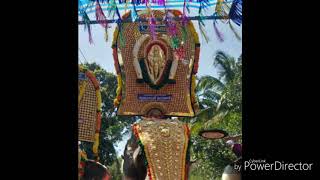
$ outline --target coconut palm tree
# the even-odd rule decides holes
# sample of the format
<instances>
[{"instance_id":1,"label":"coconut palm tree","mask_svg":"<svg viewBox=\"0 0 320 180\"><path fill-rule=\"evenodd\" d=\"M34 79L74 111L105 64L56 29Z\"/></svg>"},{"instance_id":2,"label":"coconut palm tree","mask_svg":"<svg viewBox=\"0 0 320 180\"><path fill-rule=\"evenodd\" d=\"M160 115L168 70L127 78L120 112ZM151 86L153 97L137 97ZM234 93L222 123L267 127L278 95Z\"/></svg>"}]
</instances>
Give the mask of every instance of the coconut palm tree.
<instances>
[{"instance_id":1,"label":"coconut palm tree","mask_svg":"<svg viewBox=\"0 0 320 180\"><path fill-rule=\"evenodd\" d=\"M222 51L217 51L214 60L213 65L218 71L218 77L206 76L200 77L197 84L196 91L197 96L199 104L201 110L196 117L191 120L192 125L191 130L192 133L197 133L201 129L205 128L209 128L214 123L220 121L231 111L241 111L241 85L242 77L241 73L242 63L242 58L241 56L237 59L234 58Z\"/></svg>"}]
</instances>

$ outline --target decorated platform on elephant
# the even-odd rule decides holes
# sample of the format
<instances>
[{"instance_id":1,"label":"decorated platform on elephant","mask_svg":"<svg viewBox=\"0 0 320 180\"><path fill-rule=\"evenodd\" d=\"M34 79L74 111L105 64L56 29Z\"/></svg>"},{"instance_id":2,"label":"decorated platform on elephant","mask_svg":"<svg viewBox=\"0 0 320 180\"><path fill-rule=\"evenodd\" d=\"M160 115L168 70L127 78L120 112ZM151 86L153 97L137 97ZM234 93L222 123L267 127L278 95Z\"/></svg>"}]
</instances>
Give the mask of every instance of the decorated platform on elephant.
<instances>
[{"instance_id":1,"label":"decorated platform on elephant","mask_svg":"<svg viewBox=\"0 0 320 180\"><path fill-rule=\"evenodd\" d=\"M200 45L197 34L191 21L186 21L184 26L178 21L172 21L170 25L174 32L169 31L165 22L156 22L153 27L149 27L148 22L126 23L115 30L113 44L113 54L118 80L117 98L115 100L115 104L118 108L118 115L145 115L152 109L158 109L163 115L170 116L194 116L197 106L194 96L193 88L198 66L200 49ZM165 12L155 10L151 13L157 18L165 18ZM180 11L173 10L168 12L171 17L180 16ZM151 12L145 11L138 11L138 15L142 18L146 17ZM130 13L124 15L124 19L130 17ZM154 28L154 31L150 31L150 28Z\"/></svg>"}]
</instances>

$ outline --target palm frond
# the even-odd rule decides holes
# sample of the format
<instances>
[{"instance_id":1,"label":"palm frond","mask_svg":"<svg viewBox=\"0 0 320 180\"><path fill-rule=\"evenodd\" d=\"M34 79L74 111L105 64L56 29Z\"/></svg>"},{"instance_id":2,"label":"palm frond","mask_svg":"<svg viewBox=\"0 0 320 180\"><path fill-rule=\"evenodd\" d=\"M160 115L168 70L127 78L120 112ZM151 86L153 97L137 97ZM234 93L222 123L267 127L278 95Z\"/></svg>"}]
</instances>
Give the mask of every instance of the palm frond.
<instances>
[{"instance_id":1,"label":"palm frond","mask_svg":"<svg viewBox=\"0 0 320 180\"><path fill-rule=\"evenodd\" d=\"M234 75L234 70L236 62L235 59L224 52L222 51L217 51L214 60L213 65L218 68L218 71L219 79L224 79L225 82L227 82L233 79Z\"/></svg>"},{"instance_id":2,"label":"palm frond","mask_svg":"<svg viewBox=\"0 0 320 180\"><path fill-rule=\"evenodd\" d=\"M212 101L214 102L218 102L221 98L221 94L215 91L211 90L208 90L204 91L201 95L201 97Z\"/></svg>"},{"instance_id":3,"label":"palm frond","mask_svg":"<svg viewBox=\"0 0 320 180\"><path fill-rule=\"evenodd\" d=\"M203 126L205 127L203 128L209 129L207 128L212 128L216 127L217 124L224 120L225 117L228 113L228 111L223 111L225 112L220 112L215 115L215 116L210 119L209 119L205 122Z\"/></svg>"},{"instance_id":4,"label":"palm frond","mask_svg":"<svg viewBox=\"0 0 320 180\"><path fill-rule=\"evenodd\" d=\"M210 99L202 99L200 103L199 104L201 103L202 107L209 108L207 107L211 107L216 108L218 104L217 102L213 101Z\"/></svg>"},{"instance_id":5,"label":"palm frond","mask_svg":"<svg viewBox=\"0 0 320 180\"><path fill-rule=\"evenodd\" d=\"M196 91L199 92L210 89L216 89L218 91L222 91L224 89L225 85L218 79L214 77L210 76L202 76L199 80L197 84Z\"/></svg>"}]
</instances>

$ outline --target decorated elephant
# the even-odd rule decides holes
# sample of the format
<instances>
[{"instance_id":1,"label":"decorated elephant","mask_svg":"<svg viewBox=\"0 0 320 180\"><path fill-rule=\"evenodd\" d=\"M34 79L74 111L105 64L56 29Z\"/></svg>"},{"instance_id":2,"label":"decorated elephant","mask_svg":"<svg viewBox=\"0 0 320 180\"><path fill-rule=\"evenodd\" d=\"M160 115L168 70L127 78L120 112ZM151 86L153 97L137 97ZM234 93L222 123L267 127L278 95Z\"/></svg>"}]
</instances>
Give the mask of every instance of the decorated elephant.
<instances>
[{"instance_id":1,"label":"decorated elephant","mask_svg":"<svg viewBox=\"0 0 320 180\"><path fill-rule=\"evenodd\" d=\"M174 20L182 16L182 12L175 10L162 11L156 10L149 11L138 11L137 15L142 19L149 19L151 13L156 22L152 27L146 21L127 23L117 27L114 32L112 45L113 51L113 56L118 83L114 104L117 109L117 115L122 116L140 116L142 120L132 125L132 136L127 142L123 157L124 158L123 169L124 175L126 180L142 180L146 179L159 180L185 180L188 176L188 151L190 135L188 125L175 118L170 117L194 117L198 110L198 104L195 97L196 75L198 69L200 50L200 44L199 39L192 22L186 19L184 22ZM122 16L122 20L129 20L131 16L131 11Z\"/></svg>"},{"instance_id":2,"label":"decorated elephant","mask_svg":"<svg viewBox=\"0 0 320 180\"><path fill-rule=\"evenodd\" d=\"M123 155L123 166L124 180L142 180L146 179L147 175L147 166L145 165L146 157L145 157L141 148L139 145L137 140L133 134L130 139L127 142Z\"/></svg>"},{"instance_id":3,"label":"decorated elephant","mask_svg":"<svg viewBox=\"0 0 320 180\"><path fill-rule=\"evenodd\" d=\"M124 180L137 180L154 179L165 180L169 179L176 180L184 180L188 178L189 164L189 145L188 147L189 139L189 134L187 126L177 120L167 119L145 119L133 125L133 132L131 137L126 144L123 156L124 161L123 166Z\"/></svg>"}]
</instances>

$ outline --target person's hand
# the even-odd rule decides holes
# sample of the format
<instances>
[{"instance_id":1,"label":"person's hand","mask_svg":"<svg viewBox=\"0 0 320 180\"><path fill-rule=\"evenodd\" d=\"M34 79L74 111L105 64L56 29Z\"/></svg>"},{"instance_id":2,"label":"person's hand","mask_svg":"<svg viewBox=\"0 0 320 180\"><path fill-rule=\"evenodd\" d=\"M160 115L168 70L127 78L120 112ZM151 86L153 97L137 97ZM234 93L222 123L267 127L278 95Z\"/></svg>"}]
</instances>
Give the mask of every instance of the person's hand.
<instances>
[{"instance_id":1,"label":"person's hand","mask_svg":"<svg viewBox=\"0 0 320 180\"><path fill-rule=\"evenodd\" d=\"M235 142L238 142L242 137L241 133L240 135L230 136L225 137L223 140L227 142L227 141L231 140Z\"/></svg>"}]
</instances>

